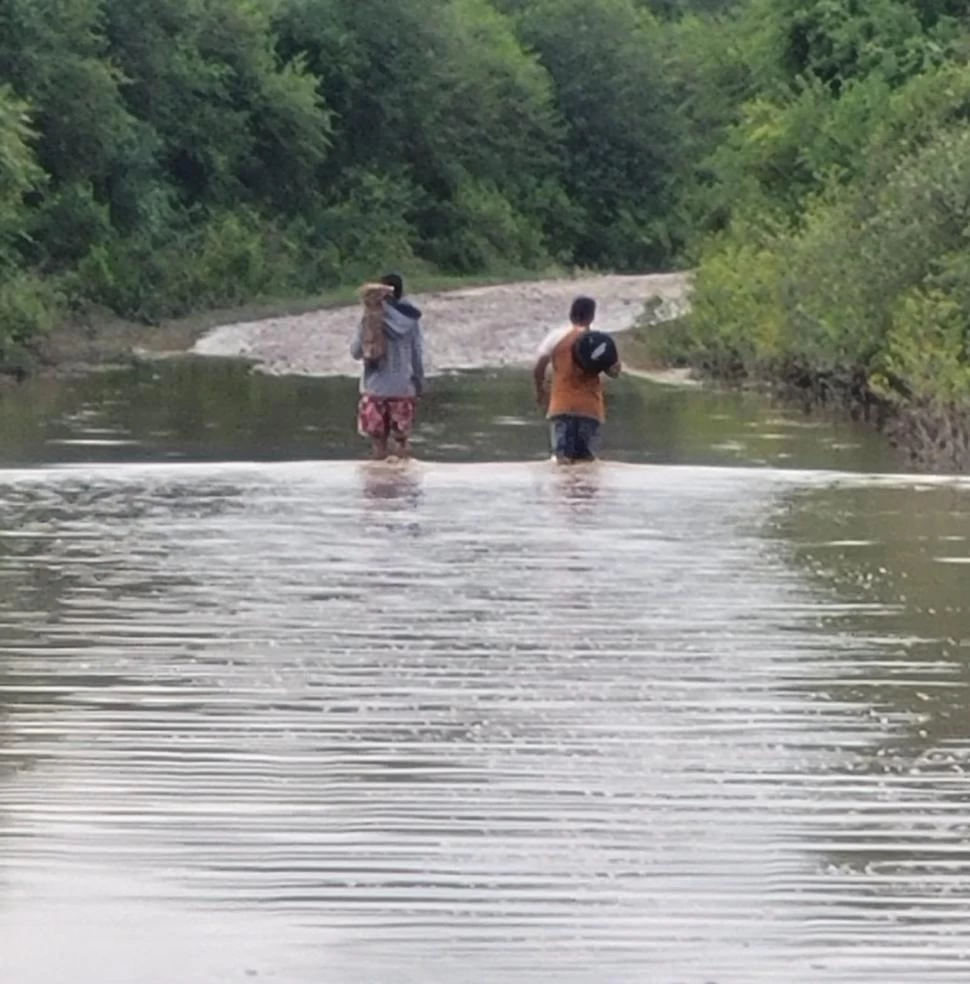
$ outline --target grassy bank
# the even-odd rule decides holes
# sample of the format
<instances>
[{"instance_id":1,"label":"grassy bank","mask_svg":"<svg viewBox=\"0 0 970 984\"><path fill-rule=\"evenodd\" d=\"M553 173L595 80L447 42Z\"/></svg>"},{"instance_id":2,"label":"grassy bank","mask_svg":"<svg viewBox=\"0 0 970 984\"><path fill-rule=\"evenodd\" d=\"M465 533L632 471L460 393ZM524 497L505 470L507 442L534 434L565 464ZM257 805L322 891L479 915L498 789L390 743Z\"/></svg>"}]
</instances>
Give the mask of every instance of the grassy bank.
<instances>
[{"instance_id":1,"label":"grassy bank","mask_svg":"<svg viewBox=\"0 0 970 984\"><path fill-rule=\"evenodd\" d=\"M625 362L634 368L652 373L674 370L689 371L691 376L710 385L755 391L808 414L865 422L879 431L917 467L929 471L970 472L970 405L965 401L919 398L898 390L890 392L860 367L851 370L793 360L748 364L739 359L726 359L717 349L707 347L695 337L696 325L689 316L661 323L643 323L622 338L621 349Z\"/></svg>"}]
</instances>

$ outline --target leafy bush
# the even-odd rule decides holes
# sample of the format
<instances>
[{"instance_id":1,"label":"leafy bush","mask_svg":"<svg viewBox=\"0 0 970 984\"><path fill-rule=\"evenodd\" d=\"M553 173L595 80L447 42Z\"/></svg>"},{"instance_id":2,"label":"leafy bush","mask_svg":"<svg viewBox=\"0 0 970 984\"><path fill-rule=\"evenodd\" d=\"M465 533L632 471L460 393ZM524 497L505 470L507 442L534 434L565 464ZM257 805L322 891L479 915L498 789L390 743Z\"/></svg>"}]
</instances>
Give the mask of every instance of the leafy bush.
<instances>
[{"instance_id":1,"label":"leafy bush","mask_svg":"<svg viewBox=\"0 0 970 984\"><path fill-rule=\"evenodd\" d=\"M485 270L502 271L526 268L539 268L549 263L541 230L509 202L494 185L482 182L466 181L459 188L453 200L441 209L442 225L451 231L428 245L428 254L446 270L463 273Z\"/></svg>"},{"instance_id":2,"label":"leafy bush","mask_svg":"<svg viewBox=\"0 0 970 984\"><path fill-rule=\"evenodd\" d=\"M712 361L716 369L728 359L752 374L770 374L783 365L802 365L812 372L851 378L862 372L884 396L929 398L936 388L941 399L970 401L967 342L970 332L970 265L966 258L970 227L970 128L939 132L936 138L898 162L889 173L814 202L803 216L801 230L770 233L758 246L753 232L739 229L716 244L701 264L688 335L699 361Z\"/></svg>"},{"instance_id":3,"label":"leafy bush","mask_svg":"<svg viewBox=\"0 0 970 984\"><path fill-rule=\"evenodd\" d=\"M32 345L55 326L63 311L63 299L53 282L27 273L16 273L0 282L0 369L11 370L24 370L32 361Z\"/></svg>"},{"instance_id":4,"label":"leafy bush","mask_svg":"<svg viewBox=\"0 0 970 984\"><path fill-rule=\"evenodd\" d=\"M286 293L299 288L300 253L296 245L253 213L244 210L215 215L203 225L192 227L161 244L148 237L129 237L93 248L79 265L71 283L74 300L102 305L127 317L152 321L184 314L192 310L238 304L248 299Z\"/></svg>"}]
</instances>

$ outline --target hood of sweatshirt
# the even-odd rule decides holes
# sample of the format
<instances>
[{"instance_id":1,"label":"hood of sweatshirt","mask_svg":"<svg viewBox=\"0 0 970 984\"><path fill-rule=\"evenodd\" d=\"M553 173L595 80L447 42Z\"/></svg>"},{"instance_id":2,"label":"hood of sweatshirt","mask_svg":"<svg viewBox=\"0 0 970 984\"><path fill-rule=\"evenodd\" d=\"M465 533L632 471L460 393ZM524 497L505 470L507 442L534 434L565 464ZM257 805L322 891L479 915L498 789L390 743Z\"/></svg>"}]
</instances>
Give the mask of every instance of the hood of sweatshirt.
<instances>
[{"instance_id":1,"label":"hood of sweatshirt","mask_svg":"<svg viewBox=\"0 0 970 984\"><path fill-rule=\"evenodd\" d=\"M406 300L388 301L384 306L384 319L385 333L392 337L403 338L407 336L418 328L421 315L421 311Z\"/></svg>"}]
</instances>

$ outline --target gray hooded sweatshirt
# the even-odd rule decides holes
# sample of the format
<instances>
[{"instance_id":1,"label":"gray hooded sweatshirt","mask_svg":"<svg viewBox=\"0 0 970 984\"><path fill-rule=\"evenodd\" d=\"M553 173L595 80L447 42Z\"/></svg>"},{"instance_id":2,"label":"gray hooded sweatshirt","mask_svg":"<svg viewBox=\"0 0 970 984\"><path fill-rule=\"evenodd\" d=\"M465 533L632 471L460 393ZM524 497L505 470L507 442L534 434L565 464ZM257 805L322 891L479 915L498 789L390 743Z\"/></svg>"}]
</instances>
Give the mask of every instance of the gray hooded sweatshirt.
<instances>
[{"instance_id":1,"label":"gray hooded sweatshirt","mask_svg":"<svg viewBox=\"0 0 970 984\"><path fill-rule=\"evenodd\" d=\"M424 381L423 342L420 322L421 311L404 299L384 303L384 329L386 340L385 356L375 365L364 363L360 386L360 393L380 398L403 398L421 395ZM359 361L363 360L363 326L361 322L358 326L350 351L353 358Z\"/></svg>"}]
</instances>

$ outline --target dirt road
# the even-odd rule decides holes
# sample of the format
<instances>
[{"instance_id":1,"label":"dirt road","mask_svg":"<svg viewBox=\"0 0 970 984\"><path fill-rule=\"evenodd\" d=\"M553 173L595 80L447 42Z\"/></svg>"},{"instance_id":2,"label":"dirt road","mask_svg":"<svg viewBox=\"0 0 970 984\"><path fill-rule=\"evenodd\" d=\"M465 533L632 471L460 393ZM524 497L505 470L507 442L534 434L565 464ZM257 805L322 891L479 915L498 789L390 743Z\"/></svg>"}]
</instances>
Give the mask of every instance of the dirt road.
<instances>
[{"instance_id":1,"label":"dirt road","mask_svg":"<svg viewBox=\"0 0 970 984\"><path fill-rule=\"evenodd\" d=\"M687 274L640 276L604 276L514 284L414 296L412 300L423 310L429 372L528 364L545 333L565 322L571 301L577 294L589 294L598 300L597 328L616 333L631 328L641 315L648 298L659 298L658 318L674 316L686 308ZM358 316L357 307L321 310L305 314L223 326L207 334L192 349L198 355L250 358L264 371L275 374L326 375L357 375L360 366L350 358L348 347Z\"/></svg>"}]
</instances>

